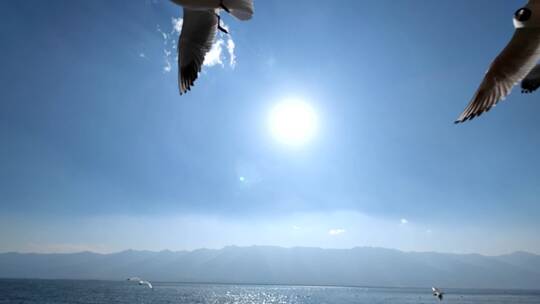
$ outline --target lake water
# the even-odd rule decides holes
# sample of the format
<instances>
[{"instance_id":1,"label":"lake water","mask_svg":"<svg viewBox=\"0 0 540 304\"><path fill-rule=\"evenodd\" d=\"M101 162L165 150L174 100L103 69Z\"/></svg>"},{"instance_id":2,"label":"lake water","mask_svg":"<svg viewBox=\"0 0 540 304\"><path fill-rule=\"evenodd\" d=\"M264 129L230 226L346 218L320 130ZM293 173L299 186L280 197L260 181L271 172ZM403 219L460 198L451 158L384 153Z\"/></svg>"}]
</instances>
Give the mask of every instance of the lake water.
<instances>
[{"instance_id":1,"label":"lake water","mask_svg":"<svg viewBox=\"0 0 540 304\"><path fill-rule=\"evenodd\" d=\"M129 282L107 281L33 280L0 280L0 303L38 303L42 304L65 303L93 304L104 303L156 303L241 304L248 303L275 304L293 303L304 304L377 304L440 303L432 296L430 288L368 288L346 287L274 286L239 285L217 285L195 284L154 283L154 290ZM524 304L540 304L540 291L482 290L467 290L449 289L445 298L442 303L474 304L478 303L501 304L515 303Z\"/></svg>"}]
</instances>

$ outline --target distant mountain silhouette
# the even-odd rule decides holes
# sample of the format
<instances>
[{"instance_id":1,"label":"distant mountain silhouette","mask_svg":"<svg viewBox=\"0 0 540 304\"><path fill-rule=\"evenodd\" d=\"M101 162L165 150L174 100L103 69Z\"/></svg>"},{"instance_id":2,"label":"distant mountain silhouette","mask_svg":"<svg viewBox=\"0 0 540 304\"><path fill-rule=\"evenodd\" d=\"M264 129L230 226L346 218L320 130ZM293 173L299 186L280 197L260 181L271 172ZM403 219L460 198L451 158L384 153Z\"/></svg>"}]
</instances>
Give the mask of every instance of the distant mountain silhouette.
<instances>
[{"instance_id":1,"label":"distant mountain silhouette","mask_svg":"<svg viewBox=\"0 0 540 304\"><path fill-rule=\"evenodd\" d=\"M537 289L540 285L540 256L523 252L499 256L485 256L477 254L454 254L403 252L396 250L366 247L349 249L289 248L256 246L252 247L238 247L232 246L217 250L205 249L175 252L169 251L154 252L129 250L112 254L99 254L87 252L68 254L32 254L10 253L0 254L0 278L81 279L104 279L121 280L134 275L157 281L224 283L324 285L417 287L430 286L478 288L512 288Z\"/></svg>"}]
</instances>

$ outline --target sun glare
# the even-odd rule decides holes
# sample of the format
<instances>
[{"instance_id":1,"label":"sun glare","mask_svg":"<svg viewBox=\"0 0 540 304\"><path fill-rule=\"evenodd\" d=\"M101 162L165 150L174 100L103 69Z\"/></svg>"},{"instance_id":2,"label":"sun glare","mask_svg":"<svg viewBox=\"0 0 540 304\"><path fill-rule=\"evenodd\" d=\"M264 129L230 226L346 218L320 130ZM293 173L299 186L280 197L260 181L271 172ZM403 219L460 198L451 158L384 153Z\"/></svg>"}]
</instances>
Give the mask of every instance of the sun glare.
<instances>
[{"instance_id":1,"label":"sun glare","mask_svg":"<svg viewBox=\"0 0 540 304\"><path fill-rule=\"evenodd\" d=\"M295 99L288 99L280 102L271 110L269 117L269 126L273 137L278 141L284 144L292 146L302 146L311 140L314 136L317 130L317 116L314 109L307 103L301 100Z\"/></svg>"}]
</instances>

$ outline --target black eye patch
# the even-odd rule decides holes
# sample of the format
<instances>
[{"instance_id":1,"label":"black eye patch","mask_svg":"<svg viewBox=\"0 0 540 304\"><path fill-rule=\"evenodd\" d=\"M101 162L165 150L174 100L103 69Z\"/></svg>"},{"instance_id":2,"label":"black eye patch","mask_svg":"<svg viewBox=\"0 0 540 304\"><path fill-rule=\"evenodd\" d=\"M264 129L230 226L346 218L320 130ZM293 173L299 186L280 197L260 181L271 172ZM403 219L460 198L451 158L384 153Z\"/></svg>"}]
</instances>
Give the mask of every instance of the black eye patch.
<instances>
[{"instance_id":1,"label":"black eye patch","mask_svg":"<svg viewBox=\"0 0 540 304\"><path fill-rule=\"evenodd\" d=\"M524 22L530 19L532 15L532 13L530 9L526 8L520 8L515 12L514 17L517 21Z\"/></svg>"}]
</instances>

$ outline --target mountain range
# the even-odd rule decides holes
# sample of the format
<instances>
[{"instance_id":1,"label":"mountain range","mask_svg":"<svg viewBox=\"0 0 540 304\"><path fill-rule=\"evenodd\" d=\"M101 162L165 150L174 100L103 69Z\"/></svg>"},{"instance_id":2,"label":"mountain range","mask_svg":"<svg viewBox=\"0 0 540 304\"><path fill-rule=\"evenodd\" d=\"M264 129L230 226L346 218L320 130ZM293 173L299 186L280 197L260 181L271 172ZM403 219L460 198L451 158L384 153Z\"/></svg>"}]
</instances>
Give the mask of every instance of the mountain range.
<instances>
[{"instance_id":1,"label":"mountain range","mask_svg":"<svg viewBox=\"0 0 540 304\"><path fill-rule=\"evenodd\" d=\"M349 249L293 248L270 247L264 246L242 247L230 246L219 250L205 249L190 251L162 251L158 252L129 250L117 253L105 254L86 252L67 254L0 253L0 278L81 279L120 280L133 276L137 276L154 281L188 282L195 283L231 283L264 284L368 286L421 287L437 286L459 288L487 288L538 289L540 285L540 255L523 252L516 252L508 255L488 256L477 254L455 254L424 252L405 252L391 249L363 247Z\"/></svg>"}]
</instances>

